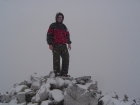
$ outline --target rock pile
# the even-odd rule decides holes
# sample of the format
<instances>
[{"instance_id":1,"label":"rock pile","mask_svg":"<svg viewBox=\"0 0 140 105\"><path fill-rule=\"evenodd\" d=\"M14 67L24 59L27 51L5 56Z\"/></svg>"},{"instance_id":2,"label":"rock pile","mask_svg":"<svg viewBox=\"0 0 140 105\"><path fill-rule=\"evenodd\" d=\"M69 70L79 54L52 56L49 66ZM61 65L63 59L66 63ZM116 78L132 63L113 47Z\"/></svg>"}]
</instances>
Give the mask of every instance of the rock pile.
<instances>
[{"instance_id":1,"label":"rock pile","mask_svg":"<svg viewBox=\"0 0 140 105\"><path fill-rule=\"evenodd\" d=\"M51 71L49 75L44 76L40 76L36 73L35 73L28 78L22 82L18 84L18 83L13 85L9 91L3 94L0 94L0 105L122 105L139 105L140 101L139 99L135 100L130 100L125 94L124 99L121 100L121 101L116 93L110 93L103 96L101 91L99 90L97 85L98 85L97 81L93 82L91 79L91 76L84 76L76 78L70 77L55 77L54 73Z\"/></svg>"}]
</instances>

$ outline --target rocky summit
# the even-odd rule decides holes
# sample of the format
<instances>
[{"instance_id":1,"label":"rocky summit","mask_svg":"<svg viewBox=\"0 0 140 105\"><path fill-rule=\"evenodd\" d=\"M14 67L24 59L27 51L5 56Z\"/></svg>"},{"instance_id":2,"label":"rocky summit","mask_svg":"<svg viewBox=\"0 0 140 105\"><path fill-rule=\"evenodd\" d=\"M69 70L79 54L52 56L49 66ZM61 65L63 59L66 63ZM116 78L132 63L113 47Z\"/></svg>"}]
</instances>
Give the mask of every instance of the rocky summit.
<instances>
[{"instance_id":1,"label":"rocky summit","mask_svg":"<svg viewBox=\"0 0 140 105\"><path fill-rule=\"evenodd\" d=\"M111 92L104 95L101 93L103 92L98 89L98 82L96 81L91 80L91 76L83 76L75 78L71 77L72 76L66 77L59 76L55 77L54 73L51 71L48 75L42 76L41 76L36 73L35 73L29 77L25 80L20 83L18 83L14 84L10 90L5 93L0 93L0 105L140 105L140 99L133 99L129 98L125 93L124 98L124 99L119 98L119 97L115 92Z\"/></svg>"}]
</instances>

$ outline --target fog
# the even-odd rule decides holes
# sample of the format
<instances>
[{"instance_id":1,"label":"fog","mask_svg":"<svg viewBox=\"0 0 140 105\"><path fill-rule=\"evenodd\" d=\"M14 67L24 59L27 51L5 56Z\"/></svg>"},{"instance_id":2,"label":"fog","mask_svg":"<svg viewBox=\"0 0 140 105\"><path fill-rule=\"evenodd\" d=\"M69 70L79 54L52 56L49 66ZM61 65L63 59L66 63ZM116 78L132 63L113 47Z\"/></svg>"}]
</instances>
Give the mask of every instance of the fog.
<instances>
[{"instance_id":1,"label":"fog","mask_svg":"<svg viewBox=\"0 0 140 105\"><path fill-rule=\"evenodd\" d=\"M35 72L41 75L47 75L53 68L52 52L47 44L46 39L46 34L50 24L55 21L55 16L57 12L62 12L64 15L64 24L68 27L70 34L70 38L72 42L71 47L73 48L69 51L70 59L69 74L74 77L90 75L94 81L98 81L98 86L100 90L102 90L103 94L110 92L116 92L122 99L124 94L126 94L131 98L140 98L140 41L140 0L87 0L89 1L81 0L64 0L55 1L51 0L0 0L0 92L3 93L10 90L13 84L22 82L25 78L29 76Z\"/></svg>"}]
</instances>

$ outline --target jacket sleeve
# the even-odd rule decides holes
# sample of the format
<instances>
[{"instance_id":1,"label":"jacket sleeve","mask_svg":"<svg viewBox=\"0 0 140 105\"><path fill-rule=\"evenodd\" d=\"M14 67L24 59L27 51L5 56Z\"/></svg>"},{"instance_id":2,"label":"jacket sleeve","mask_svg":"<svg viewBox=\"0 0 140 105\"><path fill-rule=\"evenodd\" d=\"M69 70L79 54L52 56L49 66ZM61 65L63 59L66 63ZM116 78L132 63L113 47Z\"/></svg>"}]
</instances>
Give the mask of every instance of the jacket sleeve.
<instances>
[{"instance_id":1,"label":"jacket sleeve","mask_svg":"<svg viewBox=\"0 0 140 105\"><path fill-rule=\"evenodd\" d=\"M70 44L73 42L70 40L70 35L68 30L67 32L67 43Z\"/></svg>"},{"instance_id":2,"label":"jacket sleeve","mask_svg":"<svg viewBox=\"0 0 140 105\"><path fill-rule=\"evenodd\" d=\"M53 43L53 25L52 23L49 27L49 28L46 35L46 40L48 45L52 45Z\"/></svg>"},{"instance_id":3,"label":"jacket sleeve","mask_svg":"<svg viewBox=\"0 0 140 105\"><path fill-rule=\"evenodd\" d=\"M73 42L70 40L70 34L66 26L67 38L67 43L70 44Z\"/></svg>"}]
</instances>

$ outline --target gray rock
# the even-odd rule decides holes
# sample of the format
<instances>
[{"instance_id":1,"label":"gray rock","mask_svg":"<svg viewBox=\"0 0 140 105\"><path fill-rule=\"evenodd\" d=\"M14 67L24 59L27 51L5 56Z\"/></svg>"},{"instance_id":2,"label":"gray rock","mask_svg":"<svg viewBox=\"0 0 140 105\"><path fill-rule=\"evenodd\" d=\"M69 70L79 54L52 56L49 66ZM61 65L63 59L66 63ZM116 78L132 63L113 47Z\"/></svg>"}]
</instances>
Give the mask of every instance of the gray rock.
<instances>
[{"instance_id":1,"label":"gray rock","mask_svg":"<svg viewBox=\"0 0 140 105\"><path fill-rule=\"evenodd\" d=\"M19 94L18 92L16 96L19 103L26 102L25 97L25 92L19 92Z\"/></svg>"},{"instance_id":2,"label":"gray rock","mask_svg":"<svg viewBox=\"0 0 140 105\"><path fill-rule=\"evenodd\" d=\"M30 77L28 77L24 80L25 81L20 83L21 85L23 85L21 84L26 85L30 88L32 83L31 79L31 75Z\"/></svg>"},{"instance_id":3,"label":"gray rock","mask_svg":"<svg viewBox=\"0 0 140 105\"><path fill-rule=\"evenodd\" d=\"M98 102L98 105L104 105L103 101L102 100Z\"/></svg>"},{"instance_id":4,"label":"gray rock","mask_svg":"<svg viewBox=\"0 0 140 105\"><path fill-rule=\"evenodd\" d=\"M91 92L89 92L85 89L80 88L78 85L74 84L73 85L69 87L66 89L66 93L64 97L64 105L97 105L98 101L97 99L91 96Z\"/></svg>"},{"instance_id":5,"label":"gray rock","mask_svg":"<svg viewBox=\"0 0 140 105\"><path fill-rule=\"evenodd\" d=\"M71 84L73 83L69 80L64 80L64 87L66 88ZM63 87L63 89L64 89L64 88Z\"/></svg>"},{"instance_id":6,"label":"gray rock","mask_svg":"<svg viewBox=\"0 0 140 105\"><path fill-rule=\"evenodd\" d=\"M31 86L31 88L34 92L35 91L39 90L41 85L40 82L36 81L37 82L33 82Z\"/></svg>"},{"instance_id":7,"label":"gray rock","mask_svg":"<svg viewBox=\"0 0 140 105\"><path fill-rule=\"evenodd\" d=\"M17 93L20 92L24 92L25 89L29 89L29 87L25 85L19 85L16 87L16 91Z\"/></svg>"},{"instance_id":8,"label":"gray rock","mask_svg":"<svg viewBox=\"0 0 140 105\"><path fill-rule=\"evenodd\" d=\"M37 102L35 101L35 97L36 96L32 97L31 102L33 103Z\"/></svg>"},{"instance_id":9,"label":"gray rock","mask_svg":"<svg viewBox=\"0 0 140 105\"><path fill-rule=\"evenodd\" d=\"M24 92L25 89L29 89L30 88L26 85L24 85L14 84L10 90L9 93L11 96L15 95L19 92Z\"/></svg>"},{"instance_id":10,"label":"gray rock","mask_svg":"<svg viewBox=\"0 0 140 105\"><path fill-rule=\"evenodd\" d=\"M16 96L12 96L11 99L10 103L14 103L15 105L19 102L18 101Z\"/></svg>"},{"instance_id":11,"label":"gray rock","mask_svg":"<svg viewBox=\"0 0 140 105\"><path fill-rule=\"evenodd\" d=\"M62 77L63 80L70 80L71 81L75 79L72 77Z\"/></svg>"},{"instance_id":12,"label":"gray rock","mask_svg":"<svg viewBox=\"0 0 140 105\"><path fill-rule=\"evenodd\" d=\"M22 82L18 85L26 85L30 88L31 87L31 83L25 80L23 81L25 82Z\"/></svg>"},{"instance_id":13,"label":"gray rock","mask_svg":"<svg viewBox=\"0 0 140 105\"><path fill-rule=\"evenodd\" d=\"M97 84L97 80L95 83L96 84L92 84L87 88L90 90L98 90Z\"/></svg>"},{"instance_id":14,"label":"gray rock","mask_svg":"<svg viewBox=\"0 0 140 105\"><path fill-rule=\"evenodd\" d=\"M48 103L48 105L64 105L64 101L63 100L59 102L53 101ZM45 103L44 105L46 105Z\"/></svg>"},{"instance_id":15,"label":"gray rock","mask_svg":"<svg viewBox=\"0 0 140 105\"><path fill-rule=\"evenodd\" d=\"M30 92L26 92L25 95L35 96L33 95L37 94L33 91L28 91Z\"/></svg>"},{"instance_id":16,"label":"gray rock","mask_svg":"<svg viewBox=\"0 0 140 105\"><path fill-rule=\"evenodd\" d=\"M96 80L95 84L91 84L88 88L87 90L91 92L91 94L93 97L97 97L97 94L102 94L102 92L98 90L97 82Z\"/></svg>"},{"instance_id":17,"label":"gray rock","mask_svg":"<svg viewBox=\"0 0 140 105\"><path fill-rule=\"evenodd\" d=\"M85 81L78 79L76 80L77 84L80 84L85 85L87 83Z\"/></svg>"},{"instance_id":18,"label":"gray rock","mask_svg":"<svg viewBox=\"0 0 140 105\"><path fill-rule=\"evenodd\" d=\"M2 94L1 97L1 102L5 102L6 103L11 101L11 96L10 95L5 93L6 94Z\"/></svg>"},{"instance_id":19,"label":"gray rock","mask_svg":"<svg viewBox=\"0 0 140 105\"><path fill-rule=\"evenodd\" d=\"M41 104L42 105L48 105L53 102L49 100L44 100L46 101L42 101Z\"/></svg>"},{"instance_id":20,"label":"gray rock","mask_svg":"<svg viewBox=\"0 0 140 105\"><path fill-rule=\"evenodd\" d=\"M88 82L91 82L91 76L84 76L76 78L75 79L77 83L77 84L81 84L84 85Z\"/></svg>"},{"instance_id":21,"label":"gray rock","mask_svg":"<svg viewBox=\"0 0 140 105\"><path fill-rule=\"evenodd\" d=\"M50 100L55 102L58 103L64 100L64 96L62 91L58 89L55 89L51 91L50 90L49 97Z\"/></svg>"},{"instance_id":22,"label":"gray rock","mask_svg":"<svg viewBox=\"0 0 140 105\"><path fill-rule=\"evenodd\" d=\"M51 78L48 80L50 84L51 88L51 90L55 89L59 89L62 90L63 89L65 84L63 79L58 77L56 78Z\"/></svg>"},{"instance_id":23,"label":"gray rock","mask_svg":"<svg viewBox=\"0 0 140 105\"><path fill-rule=\"evenodd\" d=\"M118 100L119 99L118 94L117 96L116 92L114 92L116 95L111 98L114 98Z\"/></svg>"},{"instance_id":24,"label":"gray rock","mask_svg":"<svg viewBox=\"0 0 140 105\"><path fill-rule=\"evenodd\" d=\"M48 79L43 79L39 81L41 82L40 83L41 85L46 84L47 80Z\"/></svg>"},{"instance_id":25,"label":"gray rock","mask_svg":"<svg viewBox=\"0 0 140 105\"><path fill-rule=\"evenodd\" d=\"M32 97L35 96L36 93L35 92L31 90L32 91L29 91L25 92L26 101L29 102L31 102Z\"/></svg>"},{"instance_id":26,"label":"gray rock","mask_svg":"<svg viewBox=\"0 0 140 105\"><path fill-rule=\"evenodd\" d=\"M45 85L41 86L41 87L37 92L35 96L35 102L39 102L43 101L47 99L49 95L49 93L47 89L46 85Z\"/></svg>"},{"instance_id":27,"label":"gray rock","mask_svg":"<svg viewBox=\"0 0 140 105\"><path fill-rule=\"evenodd\" d=\"M125 93L124 96L123 102L124 100L124 102L128 101L128 97Z\"/></svg>"},{"instance_id":28,"label":"gray rock","mask_svg":"<svg viewBox=\"0 0 140 105\"><path fill-rule=\"evenodd\" d=\"M49 75L44 76L43 78L47 80L49 77Z\"/></svg>"},{"instance_id":29,"label":"gray rock","mask_svg":"<svg viewBox=\"0 0 140 105\"><path fill-rule=\"evenodd\" d=\"M30 94L26 94L25 97L26 102L31 102L32 96Z\"/></svg>"},{"instance_id":30,"label":"gray rock","mask_svg":"<svg viewBox=\"0 0 140 105\"><path fill-rule=\"evenodd\" d=\"M34 74L30 76L32 82L36 82L41 80L42 78L43 80L43 76L41 76L36 73L34 73Z\"/></svg>"},{"instance_id":31,"label":"gray rock","mask_svg":"<svg viewBox=\"0 0 140 105\"><path fill-rule=\"evenodd\" d=\"M52 71L50 71L49 76L49 78L54 78L55 77L55 73Z\"/></svg>"},{"instance_id":32,"label":"gray rock","mask_svg":"<svg viewBox=\"0 0 140 105\"><path fill-rule=\"evenodd\" d=\"M80 79L86 81L91 79L91 76L83 76L81 77L75 78L75 80Z\"/></svg>"}]
</instances>

